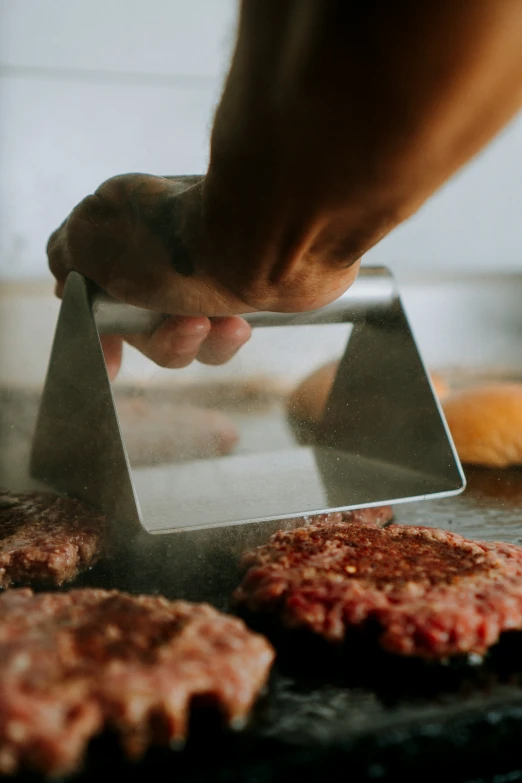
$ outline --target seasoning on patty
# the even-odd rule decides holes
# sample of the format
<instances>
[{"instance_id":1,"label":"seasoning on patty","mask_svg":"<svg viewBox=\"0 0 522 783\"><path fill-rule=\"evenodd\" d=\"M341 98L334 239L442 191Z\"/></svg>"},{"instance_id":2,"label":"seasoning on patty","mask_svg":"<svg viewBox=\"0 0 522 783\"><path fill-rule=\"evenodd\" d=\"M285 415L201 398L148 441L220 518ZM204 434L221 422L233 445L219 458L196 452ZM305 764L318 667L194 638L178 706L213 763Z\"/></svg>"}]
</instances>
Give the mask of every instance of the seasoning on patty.
<instances>
[{"instance_id":1,"label":"seasoning on patty","mask_svg":"<svg viewBox=\"0 0 522 783\"><path fill-rule=\"evenodd\" d=\"M511 544L476 542L446 531L422 527L391 525L383 529L371 525L336 523L278 532L263 546L244 556L243 563L246 573L234 596L235 604L250 612L273 615L287 629L305 629L335 644L346 642L347 631L377 624L379 644L388 651L397 654L432 659L475 653L481 655L497 642L502 631L522 629L522 548Z\"/></svg>"}]
</instances>

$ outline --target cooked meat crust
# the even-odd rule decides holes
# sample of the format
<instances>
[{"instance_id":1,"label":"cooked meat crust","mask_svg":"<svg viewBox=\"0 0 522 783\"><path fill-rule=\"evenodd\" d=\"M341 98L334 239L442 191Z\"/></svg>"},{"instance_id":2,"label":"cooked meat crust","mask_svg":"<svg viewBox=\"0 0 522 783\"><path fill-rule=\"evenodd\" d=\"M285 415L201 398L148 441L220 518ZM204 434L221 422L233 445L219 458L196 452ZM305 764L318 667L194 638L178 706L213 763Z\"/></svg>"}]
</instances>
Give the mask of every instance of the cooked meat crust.
<instances>
[{"instance_id":1,"label":"cooked meat crust","mask_svg":"<svg viewBox=\"0 0 522 783\"><path fill-rule=\"evenodd\" d=\"M49 493L39 492L13 493L0 489L0 588L6 588L14 584L27 585L42 583L59 585L71 580L82 570L94 564L103 549L106 532L106 518L79 500L59 497Z\"/></svg>"},{"instance_id":2,"label":"cooked meat crust","mask_svg":"<svg viewBox=\"0 0 522 783\"><path fill-rule=\"evenodd\" d=\"M13 774L23 767L49 774L63 774L73 771L81 761L90 738L108 726L118 734L128 756L136 758L151 744L168 744L186 736L191 699L196 696L209 699L232 725L242 722L266 680L273 658L273 649L263 637L248 630L241 620L222 614L208 605L169 601L158 596L133 596L115 591L87 589L60 593L33 594L29 589L11 590L0 596L0 773Z\"/></svg>"},{"instance_id":3,"label":"cooked meat crust","mask_svg":"<svg viewBox=\"0 0 522 783\"><path fill-rule=\"evenodd\" d=\"M446 531L423 527L392 525L382 529L369 525L337 523L329 525L323 524L276 533L267 544L245 555L242 563L247 573L234 595L235 604L250 612L275 615L283 626L290 629L306 629L332 643L346 642L347 631L377 625L379 644L389 652L428 659L438 659L471 653L482 654L497 641L502 631L522 629L522 548L511 544L476 542Z\"/></svg>"}]
</instances>

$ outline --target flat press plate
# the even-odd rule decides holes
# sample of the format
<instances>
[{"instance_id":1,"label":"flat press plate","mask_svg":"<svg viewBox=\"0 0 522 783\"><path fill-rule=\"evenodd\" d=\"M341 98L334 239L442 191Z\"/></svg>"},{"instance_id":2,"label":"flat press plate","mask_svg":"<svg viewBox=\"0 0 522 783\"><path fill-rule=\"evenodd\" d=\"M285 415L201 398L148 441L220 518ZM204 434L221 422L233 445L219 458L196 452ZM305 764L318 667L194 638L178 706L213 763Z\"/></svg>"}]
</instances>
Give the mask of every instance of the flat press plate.
<instances>
[{"instance_id":1,"label":"flat press plate","mask_svg":"<svg viewBox=\"0 0 522 783\"><path fill-rule=\"evenodd\" d=\"M258 364L283 344L290 364L293 357L309 352L305 328L321 330L337 327L345 332L353 325L338 357L340 365L312 442L304 445L295 435L286 449L267 441L261 448L208 459L189 456L143 471L129 459L101 349L98 329L119 331L125 318L125 330L141 329L151 312L117 304L74 271L67 278L33 443L30 473L55 489L80 498L103 511L120 537L131 537L139 530L161 533L295 517L307 514L456 494L464 488L464 478L450 436L389 271L379 267L363 269L357 281L345 295L327 307L312 313L291 314L263 313L253 315L254 332L273 338L272 350L267 342L258 356ZM256 338L241 350L241 360L255 367ZM181 425L172 429L171 439L181 438ZM181 383L182 371L172 371Z\"/></svg>"}]
</instances>

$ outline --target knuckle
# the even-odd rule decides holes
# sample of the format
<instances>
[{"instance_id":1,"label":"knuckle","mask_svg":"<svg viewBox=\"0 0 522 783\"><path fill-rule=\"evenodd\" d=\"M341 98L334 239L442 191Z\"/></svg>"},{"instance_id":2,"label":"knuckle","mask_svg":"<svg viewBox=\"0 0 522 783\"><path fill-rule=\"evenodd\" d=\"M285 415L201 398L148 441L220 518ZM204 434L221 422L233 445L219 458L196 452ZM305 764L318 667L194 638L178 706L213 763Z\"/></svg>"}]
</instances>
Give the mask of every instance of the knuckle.
<instances>
[{"instance_id":1,"label":"knuckle","mask_svg":"<svg viewBox=\"0 0 522 783\"><path fill-rule=\"evenodd\" d=\"M63 225L54 231L50 236L47 242L46 251L49 256L53 254L57 250L59 245L62 243Z\"/></svg>"},{"instance_id":2,"label":"knuckle","mask_svg":"<svg viewBox=\"0 0 522 783\"><path fill-rule=\"evenodd\" d=\"M125 174L127 175L118 175L110 178L101 183L95 191L93 196L109 201L120 201L129 188L130 183L134 175Z\"/></svg>"},{"instance_id":3,"label":"knuckle","mask_svg":"<svg viewBox=\"0 0 522 783\"><path fill-rule=\"evenodd\" d=\"M114 176L102 183L96 190L94 196L102 198L111 204L120 204L126 202L130 199L138 199L143 196L154 195L158 190L163 191L168 185L163 178L146 174L132 173Z\"/></svg>"},{"instance_id":4,"label":"knuckle","mask_svg":"<svg viewBox=\"0 0 522 783\"><path fill-rule=\"evenodd\" d=\"M63 276L64 270L62 259L55 254L49 254L48 260L49 268L52 273L56 279L60 279Z\"/></svg>"},{"instance_id":5,"label":"knuckle","mask_svg":"<svg viewBox=\"0 0 522 783\"><path fill-rule=\"evenodd\" d=\"M96 195L89 195L80 202L72 211L67 222L67 226L68 232L73 232L85 224L97 224L102 217L106 217L106 205L103 199Z\"/></svg>"}]
</instances>

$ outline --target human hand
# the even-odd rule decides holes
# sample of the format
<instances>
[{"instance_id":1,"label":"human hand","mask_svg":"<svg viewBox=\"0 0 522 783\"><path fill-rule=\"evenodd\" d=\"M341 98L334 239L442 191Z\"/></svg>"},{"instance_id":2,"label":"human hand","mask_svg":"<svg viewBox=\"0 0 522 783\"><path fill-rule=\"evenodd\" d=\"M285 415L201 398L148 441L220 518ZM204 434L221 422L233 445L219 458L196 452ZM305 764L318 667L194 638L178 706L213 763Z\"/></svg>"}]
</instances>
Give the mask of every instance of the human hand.
<instances>
[{"instance_id":1,"label":"human hand","mask_svg":"<svg viewBox=\"0 0 522 783\"><path fill-rule=\"evenodd\" d=\"M207 364L226 363L250 337L250 326L234 313L249 311L249 306L224 289L204 270L195 268L199 242L200 178L181 180L140 175L126 175L108 180L92 195L82 201L49 240L48 251L50 268L56 278L56 293L61 296L68 271L74 269L95 282L110 294L127 303L170 314L151 335L102 335L101 340L110 377L115 378L121 364L123 339L162 367L183 368L195 359Z\"/></svg>"}]
</instances>

